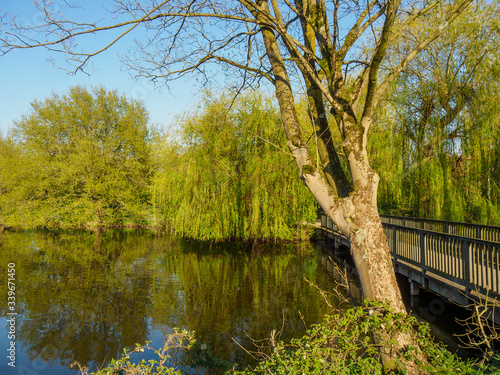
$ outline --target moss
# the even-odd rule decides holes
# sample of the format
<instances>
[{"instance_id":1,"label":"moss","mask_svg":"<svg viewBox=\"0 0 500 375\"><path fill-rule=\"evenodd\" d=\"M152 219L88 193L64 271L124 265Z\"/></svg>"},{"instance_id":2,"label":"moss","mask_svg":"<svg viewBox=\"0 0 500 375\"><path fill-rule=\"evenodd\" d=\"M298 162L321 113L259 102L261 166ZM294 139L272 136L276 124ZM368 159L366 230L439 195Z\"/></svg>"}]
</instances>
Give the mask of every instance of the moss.
<instances>
[{"instance_id":1,"label":"moss","mask_svg":"<svg viewBox=\"0 0 500 375\"><path fill-rule=\"evenodd\" d=\"M302 168L302 174L314 174L316 170L313 166L309 165L304 165Z\"/></svg>"},{"instance_id":2,"label":"moss","mask_svg":"<svg viewBox=\"0 0 500 375\"><path fill-rule=\"evenodd\" d=\"M294 147L298 148L302 147L303 143L301 138L298 136L293 136L291 137L290 138L290 142Z\"/></svg>"}]
</instances>

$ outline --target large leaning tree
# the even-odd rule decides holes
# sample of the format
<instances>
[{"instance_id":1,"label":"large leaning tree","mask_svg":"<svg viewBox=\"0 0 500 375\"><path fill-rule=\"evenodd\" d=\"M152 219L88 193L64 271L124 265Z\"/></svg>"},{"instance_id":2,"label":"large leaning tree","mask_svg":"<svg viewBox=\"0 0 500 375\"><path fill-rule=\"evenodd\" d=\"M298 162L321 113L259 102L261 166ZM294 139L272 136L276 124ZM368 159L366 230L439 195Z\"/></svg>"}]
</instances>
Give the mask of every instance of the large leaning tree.
<instances>
[{"instance_id":1,"label":"large leaning tree","mask_svg":"<svg viewBox=\"0 0 500 375\"><path fill-rule=\"evenodd\" d=\"M473 0L402 1L398 0L329 1L321 0L113 0L108 10L115 15L108 20L82 19L76 5L64 0L57 5L68 5L68 17L52 8L49 0L34 1L43 16L43 22L33 26L17 22L15 17L2 19L1 50L3 54L15 49L42 47L54 53L64 52L73 72L84 71L94 56L103 53L129 34L135 34L135 43L123 58L124 64L139 75L164 84L191 74L200 80L209 80L219 71L229 72L243 84L252 87L265 79L274 86L290 151L295 159L301 177L327 215L350 240L352 253L361 281L365 297L371 300L386 300L397 311L405 311L393 270L387 242L383 232L377 206L377 189L379 177L371 167L367 155L367 136L373 115L384 92L415 56L438 36ZM442 16L431 31L425 33L409 48L405 56L389 70L385 70L384 58L389 45L397 40L397 35L416 20L438 9ZM317 137L318 159L311 153L295 109L295 93L300 82L305 84ZM343 141L339 151L332 142L332 131L338 131ZM343 170L339 155L345 156L349 175ZM78 43L83 38L91 48L81 48ZM89 44L86 36L99 35ZM333 118L331 128L327 117Z\"/></svg>"}]
</instances>

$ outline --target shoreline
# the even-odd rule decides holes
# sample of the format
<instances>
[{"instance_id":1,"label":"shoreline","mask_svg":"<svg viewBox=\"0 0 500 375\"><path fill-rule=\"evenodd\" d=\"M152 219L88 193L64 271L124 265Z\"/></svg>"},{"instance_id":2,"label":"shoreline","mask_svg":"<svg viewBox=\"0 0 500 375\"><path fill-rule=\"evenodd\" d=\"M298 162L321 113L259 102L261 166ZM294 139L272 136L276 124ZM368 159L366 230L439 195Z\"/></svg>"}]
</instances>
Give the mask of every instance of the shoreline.
<instances>
[{"instance_id":1,"label":"shoreline","mask_svg":"<svg viewBox=\"0 0 500 375\"><path fill-rule=\"evenodd\" d=\"M90 231L99 234L107 231L118 230L147 230L164 235L173 235L177 237L189 240L214 242L219 243L235 241L241 241L251 243L284 243L300 243L312 241L315 237L314 228L317 228L317 223L300 223L297 227L301 227L301 232L304 236L296 236L292 239L254 238L248 238L232 237L221 239L206 239L182 236L169 233L166 224L158 225L140 224L136 223L116 224L109 224L98 226L93 225L89 223L84 226L32 226L19 226L0 224L0 234L6 231ZM309 230L310 235L306 235Z\"/></svg>"}]
</instances>

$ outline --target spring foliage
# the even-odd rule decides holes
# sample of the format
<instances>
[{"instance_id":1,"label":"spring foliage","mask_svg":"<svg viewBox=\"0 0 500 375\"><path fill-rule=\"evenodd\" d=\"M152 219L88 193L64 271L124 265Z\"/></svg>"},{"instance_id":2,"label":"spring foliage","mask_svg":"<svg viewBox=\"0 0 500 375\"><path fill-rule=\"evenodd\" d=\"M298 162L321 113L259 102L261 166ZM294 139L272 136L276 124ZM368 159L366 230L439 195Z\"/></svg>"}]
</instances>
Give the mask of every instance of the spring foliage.
<instances>
[{"instance_id":1,"label":"spring foliage","mask_svg":"<svg viewBox=\"0 0 500 375\"><path fill-rule=\"evenodd\" d=\"M142 104L101 88L90 90L78 86L70 88L67 94L59 96L55 94L43 101L33 101L30 112L13 124L6 139L0 143L0 222L25 227L48 227L61 226L80 227L92 222L101 225L121 217L140 216L149 199L149 183L151 163L151 148L152 132L148 125L148 115Z\"/></svg>"},{"instance_id":2,"label":"spring foliage","mask_svg":"<svg viewBox=\"0 0 500 375\"><path fill-rule=\"evenodd\" d=\"M73 227L114 225L153 217L165 222L172 233L187 237L211 240L225 240L233 238L283 240L306 236L301 224L316 217L314 200L301 181L290 154L285 151L286 142L278 112L269 99L255 93L243 95L231 105L231 96L209 99L209 92L196 111L178 120L176 131L160 139L148 124L148 116L142 104L101 88L90 91L80 87L72 87L66 95L53 95L44 101L33 101L31 111L14 125L5 139L0 138L0 217L3 224L25 227Z\"/></svg>"},{"instance_id":3,"label":"spring foliage","mask_svg":"<svg viewBox=\"0 0 500 375\"><path fill-rule=\"evenodd\" d=\"M426 48L407 68L389 94L375 117L371 135L369 152L373 166L381 177L378 196L380 210L385 213L445 220L473 222L500 226L500 108L497 100L500 88L500 57L498 53L500 8L498 1L484 3L479 2L465 12L463 16L447 29L442 38ZM435 22L430 15L428 20L416 30L407 30L401 34L399 42L390 53L394 56L404 55L410 40L424 32Z\"/></svg>"},{"instance_id":4,"label":"spring foliage","mask_svg":"<svg viewBox=\"0 0 500 375\"><path fill-rule=\"evenodd\" d=\"M163 148L163 159L154 187L156 211L160 212L171 232L182 236L203 239L219 240L235 238L278 240L291 239L295 237L302 222L314 220L315 214L315 201L302 182L291 155L286 152L286 140L277 111L270 100L257 93L247 93L236 100L229 111L231 96L211 99L208 93L197 111L187 115L177 122L178 130L169 136Z\"/></svg>"}]
</instances>

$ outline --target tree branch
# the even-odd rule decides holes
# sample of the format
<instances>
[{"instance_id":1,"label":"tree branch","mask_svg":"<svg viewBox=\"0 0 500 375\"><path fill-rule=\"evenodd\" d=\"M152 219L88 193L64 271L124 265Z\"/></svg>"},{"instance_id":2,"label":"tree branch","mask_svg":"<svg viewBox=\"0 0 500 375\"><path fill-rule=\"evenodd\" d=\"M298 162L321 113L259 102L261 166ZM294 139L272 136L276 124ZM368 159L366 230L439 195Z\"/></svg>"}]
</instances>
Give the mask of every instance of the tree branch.
<instances>
[{"instance_id":1,"label":"tree branch","mask_svg":"<svg viewBox=\"0 0 500 375\"><path fill-rule=\"evenodd\" d=\"M449 13L445 19L430 36L416 46L392 71L378 88L374 96L373 107L377 106L378 102L389 86L403 70L417 55L421 51L426 47L440 35L441 35L445 28L459 16L472 1L473 0L464 0L462 3Z\"/></svg>"}]
</instances>

